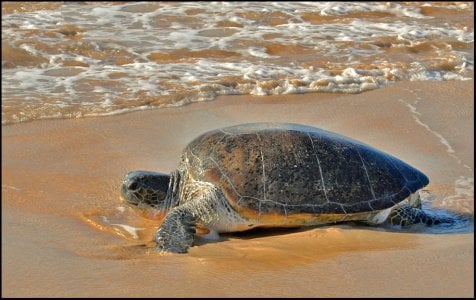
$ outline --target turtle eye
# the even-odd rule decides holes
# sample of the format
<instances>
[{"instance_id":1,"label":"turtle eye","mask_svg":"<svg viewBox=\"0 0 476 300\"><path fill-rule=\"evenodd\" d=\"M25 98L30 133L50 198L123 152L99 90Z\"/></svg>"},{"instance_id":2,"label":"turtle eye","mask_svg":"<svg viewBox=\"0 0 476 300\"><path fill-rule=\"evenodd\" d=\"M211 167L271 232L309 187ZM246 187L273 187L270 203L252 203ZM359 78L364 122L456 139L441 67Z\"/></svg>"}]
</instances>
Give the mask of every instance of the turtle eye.
<instances>
[{"instance_id":1,"label":"turtle eye","mask_svg":"<svg viewBox=\"0 0 476 300\"><path fill-rule=\"evenodd\" d=\"M129 190L136 190L138 186L137 182L135 181L134 181L130 183L129 184L127 187Z\"/></svg>"}]
</instances>

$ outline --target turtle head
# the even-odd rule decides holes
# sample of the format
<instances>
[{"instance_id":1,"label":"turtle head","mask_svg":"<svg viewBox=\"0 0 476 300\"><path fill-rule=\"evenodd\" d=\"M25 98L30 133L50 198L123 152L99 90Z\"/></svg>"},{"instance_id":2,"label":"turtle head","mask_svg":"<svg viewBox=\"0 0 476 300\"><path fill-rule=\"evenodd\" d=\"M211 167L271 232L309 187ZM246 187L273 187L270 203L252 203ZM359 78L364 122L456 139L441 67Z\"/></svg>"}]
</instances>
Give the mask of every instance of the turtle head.
<instances>
[{"instance_id":1,"label":"turtle head","mask_svg":"<svg viewBox=\"0 0 476 300\"><path fill-rule=\"evenodd\" d=\"M121 197L128 203L144 210L148 210L152 209L159 212L167 208L165 201L167 194L169 185L170 177L169 175L163 173L147 171L132 171L127 174L123 180L121 190Z\"/></svg>"}]
</instances>

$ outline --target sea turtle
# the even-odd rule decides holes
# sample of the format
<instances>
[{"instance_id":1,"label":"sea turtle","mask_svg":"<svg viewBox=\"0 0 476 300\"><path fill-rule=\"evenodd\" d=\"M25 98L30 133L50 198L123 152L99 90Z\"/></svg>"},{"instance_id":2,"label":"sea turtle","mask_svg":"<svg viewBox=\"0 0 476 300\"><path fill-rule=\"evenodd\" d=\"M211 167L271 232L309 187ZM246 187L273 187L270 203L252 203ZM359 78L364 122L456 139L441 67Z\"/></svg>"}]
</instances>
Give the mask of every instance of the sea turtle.
<instances>
[{"instance_id":1,"label":"sea turtle","mask_svg":"<svg viewBox=\"0 0 476 300\"><path fill-rule=\"evenodd\" d=\"M357 141L338 134L305 125L282 123L250 123L218 129L202 134L187 145L182 154L178 168L169 174L146 171L134 171L127 174L122 183L121 194L124 201L143 209L152 209L166 217L156 233L157 250L162 251L184 253L193 244L196 225L218 232L244 231L257 227L298 227L349 221L363 221L370 224L380 224L386 222L403 226L416 223L434 224L447 221L427 214L422 210L418 190L427 185L430 181L423 173L397 158Z\"/></svg>"}]
</instances>

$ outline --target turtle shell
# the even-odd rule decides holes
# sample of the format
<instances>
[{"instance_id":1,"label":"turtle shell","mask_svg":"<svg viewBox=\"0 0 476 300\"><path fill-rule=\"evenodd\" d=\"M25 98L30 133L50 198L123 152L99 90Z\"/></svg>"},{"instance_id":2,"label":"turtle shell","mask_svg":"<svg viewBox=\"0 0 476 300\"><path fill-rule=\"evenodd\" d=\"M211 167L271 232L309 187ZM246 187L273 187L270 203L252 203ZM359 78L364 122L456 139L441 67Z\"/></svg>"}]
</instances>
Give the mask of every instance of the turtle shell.
<instances>
[{"instance_id":1,"label":"turtle shell","mask_svg":"<svg viewBox=\"0 0 476 300\"><path fill-rule=\"evenodd\" d=\"M182 157L185 170L193 180L209 182L220 188L232 207L239 212L244 210L264 214L280 215L301 214L348 214L377 211L394 206L412 193L428 184L429 180L423 173L397 158L355 140L321 129L295 124L269 123L254 123L228 127L208 132L196 138L185 149Z\"/></svg>"}]
</instances>

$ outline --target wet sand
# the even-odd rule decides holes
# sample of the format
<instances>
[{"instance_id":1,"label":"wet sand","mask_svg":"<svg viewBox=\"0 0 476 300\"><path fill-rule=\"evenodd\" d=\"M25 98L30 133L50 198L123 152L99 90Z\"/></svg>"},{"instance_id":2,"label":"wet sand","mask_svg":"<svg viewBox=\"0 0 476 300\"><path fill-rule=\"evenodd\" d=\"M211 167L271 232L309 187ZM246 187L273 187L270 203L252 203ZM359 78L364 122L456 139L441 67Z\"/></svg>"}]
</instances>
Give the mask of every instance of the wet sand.
<instances>
[{"instance_id":1,"label":"wet sand","mask_svg":"<svg viewBox=\"0 0 476 300\"><path fill-rule=\"evenodd\" d=\"M133 210L122 206L119 199L119 182L128 171L136 169L171 171L177 163L181 149L193 138L206 130L244 122L273 121L302 123L337 132L362 141L394 155L416 167L429 176L430 184L426 189L433 200L433 206L472 216L474 212L474 114L474 84L473 80L445 82L400 82L382 89L354 95L328 94L285 95L264 97L230 96L177 108L138 112L108 117L65 120L45 120L2 127L2 297L181 297L185 296L208 297L281 297L474 297L474 227L462 233L411 232L350 225L323 226L306 230L260 230L249 233L223 235L218 241L200 238L187 254L160 255L149 253L150 245L158 221L146 219ZM118 223L143 228L135 238Z\"/></svg>"}]
</instances>

